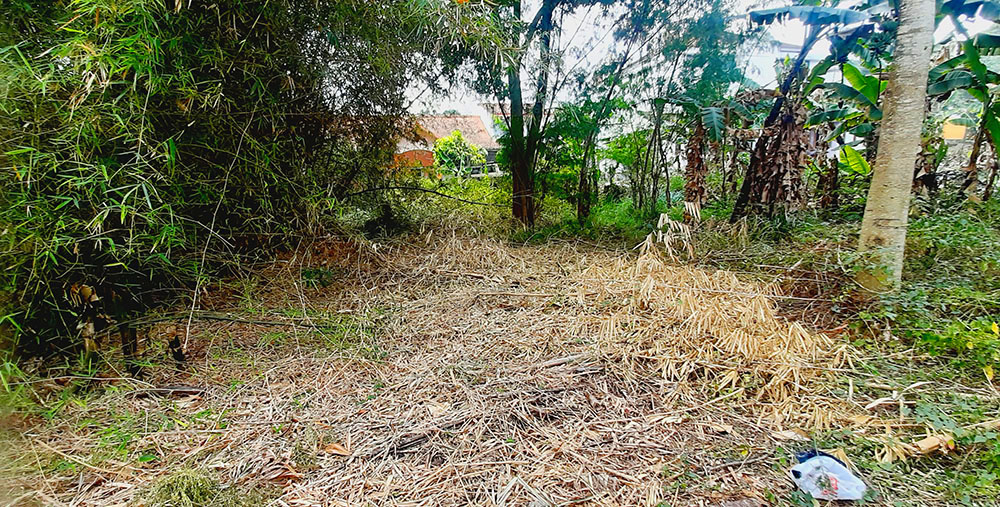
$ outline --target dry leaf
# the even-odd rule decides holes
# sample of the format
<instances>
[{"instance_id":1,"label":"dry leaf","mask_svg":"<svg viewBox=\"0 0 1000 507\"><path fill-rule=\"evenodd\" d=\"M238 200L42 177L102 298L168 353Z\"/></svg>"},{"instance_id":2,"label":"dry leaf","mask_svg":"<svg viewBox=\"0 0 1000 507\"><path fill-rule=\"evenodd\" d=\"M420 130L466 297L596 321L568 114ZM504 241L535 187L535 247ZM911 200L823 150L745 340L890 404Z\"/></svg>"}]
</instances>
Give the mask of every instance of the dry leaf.
<instances>
[{"instance_id":1,"label":"dry leaf","mask_svg":"<svg viewBox=\"0 0 1000 507\"><path fill-rule=\"evenodd\" d=\"M333 454L343 456L350 456L351 452L341 444L334 442L324 447L324 452L329 454Z\"/></svg>"},{"instance_id":2,"label":"dry leaf","mask_svg":"<svg viewBox=\"0 0 1000 507\"><path fill-rule=\"evenodd\" d=\"M675 424L683 422L686 418L682 415L666 415L660 414L658 415L649 416L649 422L654 424L656 423L671 424Z\"/></svg>"},{"instance_id":3,"label":"dry leaf","mask_svg":"<svg viewBox=\"0 0 1000 507\"><path fill-rule=\"evenodd\" d=\"M732 425L726 424L709 423L708 426L710 428L715 432L719 434L727 434L732 433L734 429Z\"/></svg>"},{"instance_id":4,"label":"dry leaf","mask_svg":"<svg viewBox=\"0 0 1000 507\"><path fill-rule=\"evenodd\" d=\"M433 402L429 402L425 405L431 416L437 417L447 412L449 408L449 405L441 404Z\"/></svg>"},{"instance_id":5,"label":"dry leaf","mask_svg":"<svg viewBox=\"0 0 1000 507\"><path fill-rule=\"evenodd\" d=\"M808 433L800 429L788 429L790 430L777 431L771 433L772 437L779 440L804 441L809 441L810 439Z\"/></svg>"},{"instance_id":6,"label":"dry leaf","mask_svg":"<svg viewBox=\"0 0 1000 507\"><path fill-rule=\"evenodd\" d=\"M955 443L953 439L946 435L932 435L920 440L913 442L918 452L922 454L928 454L936 450L940 450L945 453L946 453L955 448Z\"/></svg>"},{"instance_id":7,"label":"dry leaf","mask_svg":"<svg viewBox=\"0 0 1000 507\"><path fill-rule=\"evenodd\" d=\"M850 468L857 470L854 466L852 462L848 457L845 451L841 448L836 449L828 450L823 451L838 459Z\"/></svg>"},{"instance_id":8,"label":"dry leaf","mask_svg":"<svg viewBox=\"0 0 1000 507\"><path fill-rule=\"evenodd\" d=\"M867 425L875 419L874 417L866 415L854 415L847 419L856 426L863 426Z\"/></svg>"}]
</instances>

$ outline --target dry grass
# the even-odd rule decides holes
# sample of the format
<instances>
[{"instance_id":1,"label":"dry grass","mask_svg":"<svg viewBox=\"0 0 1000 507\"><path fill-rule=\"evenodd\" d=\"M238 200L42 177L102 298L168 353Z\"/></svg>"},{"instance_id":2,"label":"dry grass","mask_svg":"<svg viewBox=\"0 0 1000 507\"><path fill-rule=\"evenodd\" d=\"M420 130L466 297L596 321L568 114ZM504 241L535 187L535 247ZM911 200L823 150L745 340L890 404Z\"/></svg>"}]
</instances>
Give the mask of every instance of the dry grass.
<instances>
[{"instance_id":1,"label":"dry grass","mask_svg":"<svg viewBox=\"0 0 1000 507\"><path fill-rule=\"evenodd\" d=\"M234 320L195 320L187 369L153 368L149 382L94 380L104 391L82 404L68 404L54 420L20 433L18 446L40 457L22 502L85 505L121 504L136 500L149 484L179 469L199 469L232 487L278 486L277 505L420 505L465 504L598 505L711 504L734 498L761 499L788 486L766 462L773 456L773 429L828 426L839 411L819 380L845 360L847 351L776 315L773 288L741 281L731 274L668 265L649 244L640 255L601 250L574 242L522 248L456 233L428 232L407 245L380 246L332 241L302 249L246 282L242 303L235 303L239 289L218 289L202 298L208 309L234 316ZM335 275L332 286L312 288L302 285L302 266L320 267ZM154 391L150 386L197 385L198 391ZM284 326L235 321L247 315ZM154 338L171 324L157 324ZM332 327L352 322L342 333Z\"/></svg>"}]
</instances>

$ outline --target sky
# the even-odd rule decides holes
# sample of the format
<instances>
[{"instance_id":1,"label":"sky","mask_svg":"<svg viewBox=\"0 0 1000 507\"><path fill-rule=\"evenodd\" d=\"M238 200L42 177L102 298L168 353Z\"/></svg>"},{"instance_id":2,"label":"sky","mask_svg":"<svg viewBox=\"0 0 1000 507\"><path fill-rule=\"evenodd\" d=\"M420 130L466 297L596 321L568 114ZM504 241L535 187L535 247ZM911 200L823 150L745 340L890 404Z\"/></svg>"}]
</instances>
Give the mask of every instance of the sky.
<instances>
[{"instance_id":1,"label":"sky","mask_svg":"<svg viewBox=\"0 0 1000 507\"><path fill-rule=\"evenodd\" d=\"M562 20L562 37L556 42L563 47L570 46L578 50L566 52L564 57L567 67L592 67L605 60L611 47L610 27L606 18L601 16L597 9L581 9ZM492 117L480 104L484 102L492 103L496 99L478 95L460 84L455 84L446 96L426 94L419 95L418 90L412 90L407 94L414 100L410 111L416 114L441 113L451 110L461 114L480 115L487 126L492 126ZM764 87L774 87L776 76L774 65L776 59L783 58L787 53L765 50L756 52L747 59L746 76ZM767 26L767 31L775 41L795 45L801 45L806 32L805 26L798 20L787 20ZM788 1L774 0L736 0L735 12L748 12L752 10L789 5ZM829 54L829 42L820 40L809 53L808 60L817 61ZM988 30L993 23L982 19L966 21L963 26L973 34ZM948 19L942 21L935 35L935 41L941 42L951 35L954 28ZM535 10L529 7L525 8L525 17L533 15ZM848 6L855 2L843 2L841 6Z\"/></svg>"}]
</instances>

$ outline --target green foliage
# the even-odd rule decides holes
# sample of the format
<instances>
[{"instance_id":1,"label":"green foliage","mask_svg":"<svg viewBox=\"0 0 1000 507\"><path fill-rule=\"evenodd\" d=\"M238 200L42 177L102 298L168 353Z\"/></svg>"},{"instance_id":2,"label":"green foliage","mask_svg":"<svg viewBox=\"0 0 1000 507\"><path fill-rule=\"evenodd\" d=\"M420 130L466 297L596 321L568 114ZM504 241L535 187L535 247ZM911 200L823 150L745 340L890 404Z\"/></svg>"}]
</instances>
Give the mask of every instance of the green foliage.
<instances>
[{"instance_id":1,"label":"green foliage","mask_svg":"<svg viewBox=\"0 0 1000 507\"><path fill-rule=\"evenodd\" d=\"M870 16L866 13L849 9L844 9L811 5L798 5L753 11L749 15L753 23L770 24L774 22L781 22L787 19L796 19L807 25L852 24L868 20Z\"/></svg>"},{"instance_id":2,"label":"green foliage","mask_svg":"<svg viewBox=\"0 0 1000 507\"><path fill-rule=\"evenodd\" d=\"M856 118L862 114L862 113L853 108L841 107L834 108L812 112L807 119L806 126L812 126L835 121L844 121Z\"/></svg>"},{"instance_id":3,"label":"green foliage","mask_svg":"<svg viewBox=\"0 0 1000 507\"><path fill-rule=\"evenodd\" d=\"M991 0L947 0L940 3L935 22L935 27L944 17L949 17L954 20L958 20L960 16L969 17L980 17L988 20L995 21L1000 15L1000 5Z\"/></svg>"},{"instance_id":4,"label":"green foliage","mask_svg":"<svg viewBox=\"0 0 1000 507\"><path fill-rule=\"evenodd\" d=\"M947 97L959 90L963 90L981 103L979 126L989 131L995 150L1000 150L1000 106L991 97L991 91L1000 81L1000 73L989 70L982 60L981 50L992 50L1000 45L1000 37L988 34L981 34L962 43L962 54L939 64L929 71L927 94L931 96Z\"/></svg>"},{"instance_id":5,"label":"green foliage","mask_svg":"<svg viewBox=\"0 0 1000 507\"><path fill-rule=\"evenodd\" d=\"M848 100L854 102L861 108L866 111L867 115L873 120L881 120L882 113L873 98L866 95L872 90L867 86L863 89L858 89L848 85L840 83L823 83L815 87L818 89L825 89L830 90L832 95L837 98ZM876 76L874 81L879 81Z\"/></svg>"},{"instance_id":6,"label":"green foliage","mask_svg":"<svg viewBox=\"0 0 1000 507\"><path fill-rule=\"evenodd\" d=\"M415 79L433 81L454 70L476 41L489 37L487 26L465 19L477 10L445 2L315 2L304 0L229 0L191 5L153 0L81 0L68 3L26 0L4 3L5 24L0 33L0 161L0 262L4 274L0 290L11 291L15 324L41 354L75 344L82 308L69 302L66 291L75 284L98 286L105 312L120 315L151 304L177 290L190 288L222 266L222 262L275 247L299 231L320 232L325 226L322 213L354 189L382 181L406 112L402 90ZM441 29L461 22L463 30Z\"/></svg>"},{"instance_id":7,"label":"green foliage","mask_svg":"<svg viewBox=\"0 0 1000 507\"><path fill-rule=\"evenodd\" d=\"M898 333L930 353L949 357L959 371L976 379L983 379L990 368L1000 371L1000 336L993 329L993 322L1000 322L1000 232L995 221L1000 205L994 201L974 206L970 209L943 210L912 220L907 241L907 254L904 272L904 289L897 294L884 296L878 312L862 314L864 318L892 320Z\"/></svg>"},{"instance_id":8,"label":"green foliage","mask_svg":"<svg viewBox=\"0 0 1000 507\"><path fill-rule=\"evenodd\" d=\"M735 15L730 6L719 0L714 0L704 7L704 13L686 25L683 37L686 43L679 47L668 46L663 53L669 57L673 51L684 52L682 68L678 70L679 90L666 90L672 92L678 91L686 97L703 104L709 104L723 99L729 91L731 83L743 83L745 79L742 66L736 61L738 49L752 33L738 33L729 23L730 17Z\"/></svg>"},{"instance_id":9,"label":"green foliage","mask_svg":"<svg viewBox=\"0 0 1000 507\"><path fill-rule=\"evenodd\" d=\"M261 491L254 489L239 488L235 486L223 487L206 471L187 469L182 469L165 476L155 483L142 495L146 505L158 507L205 507L214 506L231 507L261 505L269 500L268 495Z\"/></svg>"},{"instance_id":10,"label":"green foliage","mask_svg":"<svg viewBox=\"0 0 1000 507\"><path fill-rule=\"evenodd\" d=\"M27 377L17 365L8 357L0 357L0 419L8 417L14 411L22 409L33 404L31 399L30 392L27 385L22 382Z\"/></svg>"},{"instance_id":11,"label":"green foliage","mask_svg":"<svg viewBox=\"0 0 1000 507\"><path fill-rule=\"evenodd\" d=\"M711 106L701 109L701 120L708 134L708 138L713 141L718 141L722 139L722 136L725 131L725 117L722 108Z\"/></svg>"},{"instance_id":12,"label":"green foliage","mask_svg":"<svg viewBox=\"0 0 1000 507\"><path fill-rule=\"evenodd\" d=\"M855 149L847 144L841 147L839 157L839 161L851 172L865 177L871 173L871 168L866 159Z\"/></svg>"},{"instance_id":13,"label":"green foliage","mask_svg":"<svg viewBox=\"0 0 1000 507\"><path fill-rule=\"evenodd\" d=\"M945 326L917 332L916 335L921 345L933 354L947 354L956 356L958 366L973 366L983 369L985 375L992 380L994 368L1000 373L1000 335L992 329L997 323L991 318L979 318L969 322L955 320L948 322ZM923 323L932 324L928 320Z\"/></svg>"},{"instance_id":14,"label":"green foliage","mask_svg":"<svg viewBox=\"0 0 1000 507\"><path fill-rule=\"evenodd\" d=\"M614 137L609 140L606 147L602 152L603 157L611 160L625 167L633 167L639 162L639 158L648 142L648 137L650 133L648 130L640 130L631 132Z\"/></svg>"},{"instance_id":15,"label":"green foliage","mask_svg":"<svg viewBox=\"0 0 1000 507\"><path fill-rule=\"evenodd\" d=\"M604 199L593 206L591 214L583 224L570 212L565 213L559 221L549 223L532 231L517 231L511 238L518 242L541 242L556 238L582 237L602 242L618 244L623 247L630 248L641 242L654 228L660 213L667 212L664 200L658 201L655 214L651 214L646 210L637 210L630 199ZM676 213L680 213L679 207Z\"/></svg>"},{"instance_id":16,"label":"green foliage","mask_svg":"<svg viewBox=\"0 0 1000 507\"><path fill-rule=\"evenodd\" d=\"M434 146L434 159L438 165L452 175L467 176L475 170L484 170L486 162L486 154L485 150L466 141L460 131L456 130L449 135L436 140Z\"/></svg>"}]
</instances>

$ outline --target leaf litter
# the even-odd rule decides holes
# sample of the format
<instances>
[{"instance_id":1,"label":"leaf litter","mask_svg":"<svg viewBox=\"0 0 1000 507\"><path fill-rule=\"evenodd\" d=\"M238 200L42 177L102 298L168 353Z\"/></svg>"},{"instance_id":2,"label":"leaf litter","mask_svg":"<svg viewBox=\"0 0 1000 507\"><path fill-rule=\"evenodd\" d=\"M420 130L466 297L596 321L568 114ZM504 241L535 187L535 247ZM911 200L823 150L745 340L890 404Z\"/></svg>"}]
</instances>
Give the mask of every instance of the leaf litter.
<instances>
[{"instance_id":1,"label":"leaf litter","mask_svg":"<svg viewBox=\"0 0 1000 507\"><path fill-rule=\"evenodd\" d=\"M184 369L151 368L151 385L199 385L200 395L179 400L127 395L130 388L149 387L123 381L90 403L67 407L55 421L21 438L37 454L51 447L88 465L69 472L47 471L38 498L79 505L121 504L141 497L146 487L179 467L212 471L223 485L280 487L274 502L281 505L589 504L594 505L712 504L731 499L763 500L768 492L786 490L789 484L768 465L776 442L803 439L800 428L827 428L850 415L822 380L849 362L850 349L779 315L773 300L778 288L737 278L731 273L669 264L650 239L637 253L623 253L574 242L519 247L482 237L436 231L412 245L330 240L303 247L262 270L254 321L281 320L281 309L302 309L286 320L289 336L278 346L259 338L274 328L245 321L195 320L192 357ZM132 451L101 459L96 427L80 423L114 413L134 415ZM319 323L328 315L356 315L352 338L331 349L316 345L325 333ZM305 287L296 276L303 266L320 267L338 275L328 287ZM231 291L220 289L203 297L206 309L229 315L239 311ZM149 424L169 412L212 414L185 426ZM137 463L139 452L158 458Z\"/></svg>"}]
</instances>

